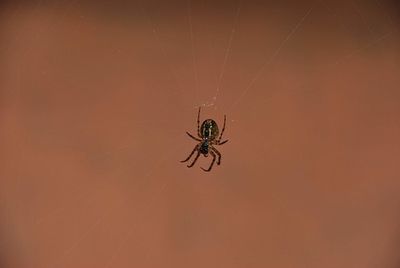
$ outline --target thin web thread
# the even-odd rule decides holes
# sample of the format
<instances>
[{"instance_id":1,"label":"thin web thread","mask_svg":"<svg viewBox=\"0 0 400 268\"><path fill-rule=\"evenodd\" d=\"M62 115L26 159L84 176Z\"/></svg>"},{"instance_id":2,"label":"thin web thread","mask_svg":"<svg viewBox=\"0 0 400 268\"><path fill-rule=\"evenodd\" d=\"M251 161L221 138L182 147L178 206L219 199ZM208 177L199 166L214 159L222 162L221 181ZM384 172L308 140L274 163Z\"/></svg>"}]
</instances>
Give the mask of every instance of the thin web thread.
<instances>
[{"instance_id":1,"label":"thin web thread","mask_svg":"<svg viewBox=\"0 0 400 268\"><path fill-rule=\"evenodd\" d=\"M224 58L220 74L217 81L217 86L215 94L212 101L210 105L206 106L211 106L216 105L217 100L220 90L223 78L230 53L232 44L237 27L241 11L241 8L242 2L240 2L238 7L236 13L234 24L232 28L227 47L224 54Z\"/></svg>"},{"instance_id":2,"label":"thin web thread","mask_svg":"<svg viewBox=\"0 0 400 268\"><path fill-rule=\"evenodd\" d=\"M152 32L155 39L160 48L160 50L164 58L167 59L168 57L165 48L162 44L161 40L159 36L159 32L156 26L150 16L144 8L141 10L147 19L151 28L152 28ZM170 74L175 83L178 90L182 93L183 93L182 87L180 83L179 82L178 77L173 69L173 68L169 62L168 61L167 67Z\"/></svg>"},{"instance_id":3,"label":"thin web thread","mask_svg":"<svg viewBox=\"0 0 400 268\"><path fill-rule=\"evenodd\" d=\"M386 33L376 38L374 38L366 43L348 53L338 57L337 59L330 63L324 66L319 67L318 70L322 71L322 69L327 67L334 66L342 64L346 62L355 55L362 52L363 51L380 43L384 40L388 38L390 36L395 32L395 30L391 30ZM337 15L329 6L325 6L326 9L330 12L336 17L337 17ZM267 103L271 100L271 96L265 98L263 102L262 101L263 104ZM392 27L393 27L394 24L390 16L391 15L387 15ZM377 6L381 7L380 6L380 4L377 0L376 2ZM313 90L307 90L307 92L315 91L315 89ZM257 107L253 107L250 109L254 109ZM343 23L342 26L344 27Z\"/></svg>"},{"instance_id":4,"label":"thin web thread","mask_svg":"<svg viewBox=\"0 0 400 268\"><path fill-rule=\"evenodd\" d=\"M192 12L191 1L189 0L188 3L188 19L190 31L191 49L192 59L192 63L194 75L195 89L195 99L196 103L197 103L199 99L198 84L198 77L197 64L197 60L195 52L196 51L195 44L193 27L192 18Z\"/></svg>"},{"instance_id":5,"label":"thin web thread","mask_svg":"<svg viewBox=\"0 0 400 268\"><path fill-rule=\"evenodd\" d=\"M279 54L285 45L294 35L298 30L303 23L313 10L313 5L300 20L293 28L288 34L278 47L270 58L264 62L264 63L259 70L258 70L253 78L248 85L242 92L237 100L233 103L229 109L230 110L237 106L244 97L250 90L261 75L266 67L272 63Z\"/></svg>"}]
</instances>

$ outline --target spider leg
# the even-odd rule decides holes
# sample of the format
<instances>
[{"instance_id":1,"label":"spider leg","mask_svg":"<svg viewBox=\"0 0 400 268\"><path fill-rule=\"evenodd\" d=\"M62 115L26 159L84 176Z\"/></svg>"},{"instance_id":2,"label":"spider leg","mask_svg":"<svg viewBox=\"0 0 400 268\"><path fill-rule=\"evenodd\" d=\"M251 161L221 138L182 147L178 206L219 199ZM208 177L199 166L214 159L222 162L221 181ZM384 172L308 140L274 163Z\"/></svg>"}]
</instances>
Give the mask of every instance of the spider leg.
<instances>
[{"instance_id":1,"label":"spider leg","mask_svg":"<svg viewBox=\"0 0 400 268\"><path fill-rule=\"evenodd\" d=\"M222 138L225 128L226 124L226 115L224 115L224 122L222 130L219 139L218 137L218 142L220 142Z\"/></svg>"},{"instance_id":2,"label":"spider leg","mask_svg":"<svg viewBox=\"0 0 400 268\"><path fill-rule=\"evenodd\" d=\"M217 165L220 165L221 161L221 154L216 148L212 147L211 147L213 152L215 152L216 153L218 157L217 161Z\"/></svg>"},{"instance_id":3,"label":"spider leg","mask_svg":"<svg viewBox=\"0 0 400 268\"><path fill-rule=\"evenodd\" d=\"M208 169L205 169L201 167L201 169L202 169L207 172L209 172L212 168L216 159L216 156L214 152L212 151L214 150L211 150L209 151L212 156L213 156L213 160L212 160L211 164Z\"/></svg>"},{"instance_id":4,"label":"spider leg","mask_svg":"<svg viewBox=\"0 0 400 268\"><path fill-rule=\"evenodd\" d=\"M195 152L197 150L198 152L198 149L199 145L196 145L195 147L188 157L184 160L180 161L180 162L184 163L182 162L187 162L192 156Z\"/></svg>"},{"instance_id":5,"label":"spider leg","mask_svg":"<svg viewBox=\"0 0 400 268\"><path fill-rule=\"evenodd\" d=\"M197 120L198 130L198 136L201 137L200 128L200 117L201 105L199 108Z\"/></svg>"},{"instance_id":6,"label":"spider leg","mask_svg":"<svg viewBox=\"0 0 400 268\"><path fill-rule=\"evenodd\" d=\"M203 141L200 139L195 137L188 132L186 132L188 136L197 141Z\"/></svg>"},{"instance_id":7,"label":"spider leg","mask_svg":"<svg viewBox=\"0 0 400 268\"><path fill-rule=\"evenodd\" d=\"M221 145L224 144L230 140L226 140L221 142L218 141L217 145Z\"/></svg>"},{"instance_id":8,"label":"spider leg","mask_svg":"<svg viewBox=\"0 0 400 268\"><path fill-rule=\"evenodd\" d=\"M195 164L200 155L200 151L198 149L197 154L195 158L191 164L186 167L190 167L189 168L191 167Z\"/></svg>"}]
</instances>

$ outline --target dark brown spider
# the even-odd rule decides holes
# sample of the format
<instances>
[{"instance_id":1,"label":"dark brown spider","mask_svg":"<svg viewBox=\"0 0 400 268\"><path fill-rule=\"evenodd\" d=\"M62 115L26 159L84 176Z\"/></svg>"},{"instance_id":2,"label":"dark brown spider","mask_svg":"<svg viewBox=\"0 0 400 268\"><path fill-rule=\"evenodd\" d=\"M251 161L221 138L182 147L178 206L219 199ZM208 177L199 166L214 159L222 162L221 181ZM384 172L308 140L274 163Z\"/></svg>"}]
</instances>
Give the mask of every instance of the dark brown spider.
<instances>
[{"instance_id":1,"label":"dark brown spider","mask_svg":"<svg viewBox=\"0 0 400 268\"><path fill-rule=\"evenodd\" d=\"M218 156L217 165L220 165L221 161L221 154L213 145L221 145L229 141L227 140L221 142L222 136L224 132L225 128L226 120L226 114L224 117L224 123L223 128L219 137L218 138L219 131L217 123L211 119L206 119L202 124L200 128L200 112L201 108L199 107L197 122L198 128L198 138L195 137L188 132L186 132L191 138L199 142L187 158L180 162L187 162L197 150L197 154L194 160L188 167L192 167L196 162L200 155L203 154L206 158L209 152L213 158L212 162L208 169L205 169L201 167L204 171L209 172L212 168L215 162L217 156Z\"/></svg>"}]
</instances>

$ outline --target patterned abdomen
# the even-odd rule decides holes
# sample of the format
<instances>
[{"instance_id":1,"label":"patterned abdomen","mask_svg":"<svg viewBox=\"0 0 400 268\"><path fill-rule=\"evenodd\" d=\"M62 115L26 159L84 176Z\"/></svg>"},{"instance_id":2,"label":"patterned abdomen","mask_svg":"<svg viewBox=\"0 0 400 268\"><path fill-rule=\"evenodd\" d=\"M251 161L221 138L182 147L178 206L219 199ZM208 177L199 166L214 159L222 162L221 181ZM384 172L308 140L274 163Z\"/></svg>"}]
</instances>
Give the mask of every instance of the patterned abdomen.
<instances>
[{"instance_id":1,"label":"patterned abdomen","mask_svg":"<svg viewBox=\"0 0 400 268\"><path fill-rule=\"evenodd\" d=\"M217 124L214 120L210 119L206 119L202 124L200 129L200 133L203 139L213 140L217 138L219 134L219 130Z\"/></svg>"}]
</instances>

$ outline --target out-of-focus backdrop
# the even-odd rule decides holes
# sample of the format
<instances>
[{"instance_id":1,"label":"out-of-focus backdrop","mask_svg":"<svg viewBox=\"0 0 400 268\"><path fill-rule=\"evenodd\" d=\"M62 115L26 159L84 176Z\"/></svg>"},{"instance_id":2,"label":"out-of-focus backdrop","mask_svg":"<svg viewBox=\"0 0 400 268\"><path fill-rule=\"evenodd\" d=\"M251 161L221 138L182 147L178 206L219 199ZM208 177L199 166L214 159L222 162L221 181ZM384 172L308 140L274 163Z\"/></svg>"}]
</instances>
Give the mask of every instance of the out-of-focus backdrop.
<instances>
[{"instance_id":1,"label":"out-of-focus backdrop","mask_svg":"<svg viewBox=\"0 0 400 268\"><path fill-rule=\"evenodd\" d=\"M399 267L400 225L400 13L397 1L207 1L1 1L0 15L0 268L77 267L366 267ZM203 106L201 119L213 118L222 126L224 113L228 119L224 136L230 141L218 148L222 154L222 164L206 174L199 167L208 167L211 158L201 157L192 169L179 162L187 157L197 143L185 135L186 130L196 135L198 106Z\"/></svg>"}]
</instances>

